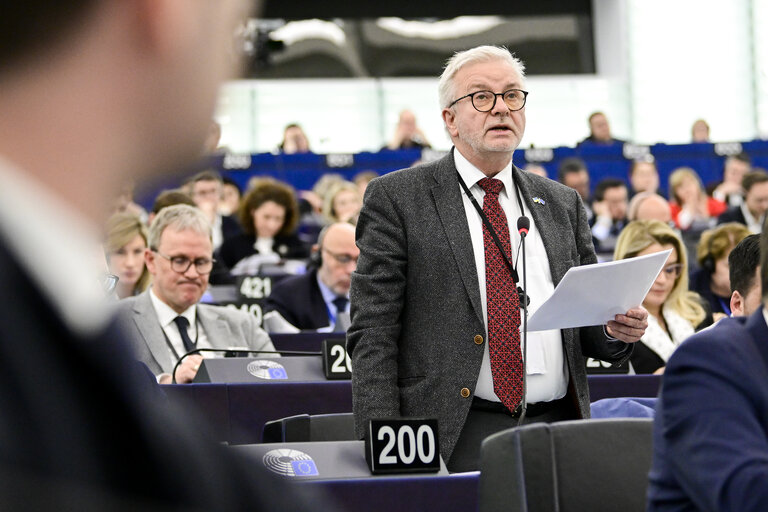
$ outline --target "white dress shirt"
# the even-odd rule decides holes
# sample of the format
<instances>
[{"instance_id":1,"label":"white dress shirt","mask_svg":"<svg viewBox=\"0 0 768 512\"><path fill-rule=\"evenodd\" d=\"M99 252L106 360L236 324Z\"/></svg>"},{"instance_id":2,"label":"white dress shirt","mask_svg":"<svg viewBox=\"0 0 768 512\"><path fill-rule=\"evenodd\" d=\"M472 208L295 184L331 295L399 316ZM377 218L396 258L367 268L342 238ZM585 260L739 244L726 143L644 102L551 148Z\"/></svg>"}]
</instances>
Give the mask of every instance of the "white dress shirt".
<instances>
[{"instance_id":1,"label":"white dress shirt","mask_svg":"<svg viewBox=\"0 0 768 512\"><path fill-rule=\"evenodd\" d=\"M174 321L177 316L183 316L189 321L188 334L195 344L196 348L213 348L209 341L204 329L197 321L196 314L196 304L190 307L180 314L176 313L173 309L157 297L152 287L149 294L160 324L168 340L173 348L168 347L169 352L173 361L177 360L188 351L185 348L178 328ZM202 352L200 355L204 357L209 355Z\"/></svg>"},{"instance_id":2,"label":"white dress shirt","mask_svg":"<svg viewBox=\"0 0 768 512\"><path fill-rule=\"evenodd\" d=\"M568 375L560 329L528 333L527 368L527 388L526 395L528 403L546 402L562 398L567 393ZM530 219L530 229L526 238L527 284L525 288L530 298L529 317L551 296L554 290L548 259L543 242L529 211L526 216ZM469 227L477 270L481 301L487 331L487 301L484 242L481 218L461 187L461 194ZM517 259L520 237L516 228L518 219L522 214L515 195L510 163L493 178L504 182L504 188L499 195L499 202L506 215L510 229L510 238L513 256ZM465 183L482 208L485 191L476 183L486 176L456 150L454 156L456 167ZM483 360L475 391L477 397L493 401L500 401L493 390L488 344L485 342ZM516 269L522 281L522 256ZM521 317L521 344L523 339Z\"/></svg>"},{"instance_id":3,"label":"white dress shirt","mask_svg":"<svg viewBox=\"0 0 768 512\"><path fill-rule=\"evenodd\" d=\"M760 234L762 230L763 222L766 216L764 215L757 219L753 216L745 202L740 205L741 210L746 222L747 227L752 233L756 234Z\"/></svg>"}]
</instances>

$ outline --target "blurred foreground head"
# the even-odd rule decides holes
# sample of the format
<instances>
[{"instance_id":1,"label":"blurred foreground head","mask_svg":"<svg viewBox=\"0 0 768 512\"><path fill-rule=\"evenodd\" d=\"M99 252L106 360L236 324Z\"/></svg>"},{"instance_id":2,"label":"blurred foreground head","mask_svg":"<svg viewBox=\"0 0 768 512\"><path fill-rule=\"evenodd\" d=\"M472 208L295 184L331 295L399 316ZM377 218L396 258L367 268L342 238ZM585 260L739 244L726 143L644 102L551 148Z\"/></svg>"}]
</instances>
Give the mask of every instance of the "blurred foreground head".
<instances>
[{"instance_id":1,"label":"blurred foreground head","mask_svg":"<svg viewBox=\"0 0 768 512\"><path fill-rule=\"evenodd\" d=\"M233 55L233 36L237 23L244 18L253 2L238 0L201 0L187 3L169 0L33 0L22 2L3 2L0 6L0 154L16 167L33 176L73 207L95 220L102 218L117 186L130 176L140 183L143 178L178 168L196 158L206 137L220 82L236 73L237 60Z\"/></svg>"}]
</instances>

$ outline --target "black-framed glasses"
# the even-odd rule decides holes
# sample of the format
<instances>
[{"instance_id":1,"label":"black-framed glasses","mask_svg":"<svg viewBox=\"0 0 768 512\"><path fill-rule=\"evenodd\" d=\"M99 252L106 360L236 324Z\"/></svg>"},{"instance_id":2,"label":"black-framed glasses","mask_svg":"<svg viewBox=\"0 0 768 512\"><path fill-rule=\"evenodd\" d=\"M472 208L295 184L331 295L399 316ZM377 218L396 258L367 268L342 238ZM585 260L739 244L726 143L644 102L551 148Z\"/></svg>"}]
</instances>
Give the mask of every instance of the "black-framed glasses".
<instances>
[{"instance_id":1,"label":"black-framed glasses","mask_svg":"<svg viewBox=\"0 0 768 512\"><path fill-rule=\"evenodd\" d=\"M185 274L194 263L197 274L203 275L210 273L216 260L211 258L198 258L193 260L185 256L176 256L170 257L163 254L156 250L152 249L153 252L166 259L169 260L172 270L180 274Z\"/></svg>"},{"instance_id":2,"label":"black-framed glasses","mask_svg":"<svg viewBox=\"0 0 768 512\"><path fill-rule=\"evenodd\" d=\"M664 267L661 271L669 278L676 278L682 273L683 265L679 263L671 264Z\"/></svg>"},{"instance_id":3,"label":"black-framed glasses","mask_svg":"<svg viewBox=\"0 0 768 512\"><path fill-rule=\"evenodd\" d=\"M339 264L345 265L353 262L357 263L358 258L345 253L335 253L325 248L321 249L326 252L332 256Z\"/></svg>"},{"instance_id":4,"label":"black-framed glasses","mask_svg":"<svg viewBox=\"0 0 768 512\"><path fill-rule=\"evenodd\" d=\"M477 91L461 97L453 101L448 107L449 109L459 101L466 98L470 98L473 106L478 112L489 112L494 108L498 97L502 97L505 104L510 111L516 111L522 109L525 105L528 92L520 89L510 89L501 93L496 93L486 90Z\"/></svg>"}]
</instances>

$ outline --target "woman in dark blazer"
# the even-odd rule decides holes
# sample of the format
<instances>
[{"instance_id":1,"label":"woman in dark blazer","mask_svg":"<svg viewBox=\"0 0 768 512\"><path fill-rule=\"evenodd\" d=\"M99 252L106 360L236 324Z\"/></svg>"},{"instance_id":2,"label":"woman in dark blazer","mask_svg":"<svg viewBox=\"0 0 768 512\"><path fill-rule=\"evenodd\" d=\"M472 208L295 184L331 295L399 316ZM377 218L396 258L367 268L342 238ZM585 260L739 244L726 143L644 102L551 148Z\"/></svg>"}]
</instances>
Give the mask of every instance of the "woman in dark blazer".
<instances>
[{"instance_id":1,"label":"woman in dark blazer","mask_svg":"<svg viewBox=\"0 0 768 512\"><path fill-rule=\"evenodd\" d=\"M275 254L280 260L308 258L310 247L301 241L295 233L299 218L297 201L294 190L286 184L270 178L257 179L242 201L238 214L244 233L226 240L221 246L218 257L230 270L242 260L257 254L264 255Z\"/></svg>"}]
</instances>

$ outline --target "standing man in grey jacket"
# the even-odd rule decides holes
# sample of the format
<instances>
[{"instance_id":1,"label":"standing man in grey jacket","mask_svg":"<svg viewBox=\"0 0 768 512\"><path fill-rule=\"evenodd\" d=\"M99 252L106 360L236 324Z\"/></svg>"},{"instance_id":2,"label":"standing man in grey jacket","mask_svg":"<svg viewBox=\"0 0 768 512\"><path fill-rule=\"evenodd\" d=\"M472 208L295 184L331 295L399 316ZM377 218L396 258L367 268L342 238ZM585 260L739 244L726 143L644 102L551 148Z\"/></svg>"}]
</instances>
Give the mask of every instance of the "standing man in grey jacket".
<instances>
[{"instance_id":1,"label":"standing man in grey jacket","mask_svg":"<svg viewBox=\"0 0 768 512\"><path fill-rule=\"evenodd\" d=\"M578 193L555 182L520 171L512 163L512 156L524 134L526 95L523 63L503 48L484 46L458 53L449 60L439 82L439 96L443 120L454 145L453 152L438 161L385 175L369 184L357 227L357 242L361 252L351 288L352 324L347 336L353 370L353 404L358 435L363 436L369 419L394 416L422 416L438 418L441 453L451 471L477 470L481 440L495 432L516 425L522 409L523 375L527 366L527 421L553 421L589 417L589 399L584 356L620 363L626 360L647 326L647 312L638 306L602 326L529 333L526 364L522 362L520 335L521 312L514 263L520 236L515 226L522 215L531 220L527 240L527 292L532 312L548 298L569 267L597 262L584 208Z\"/></svg>"}]
</instances>

